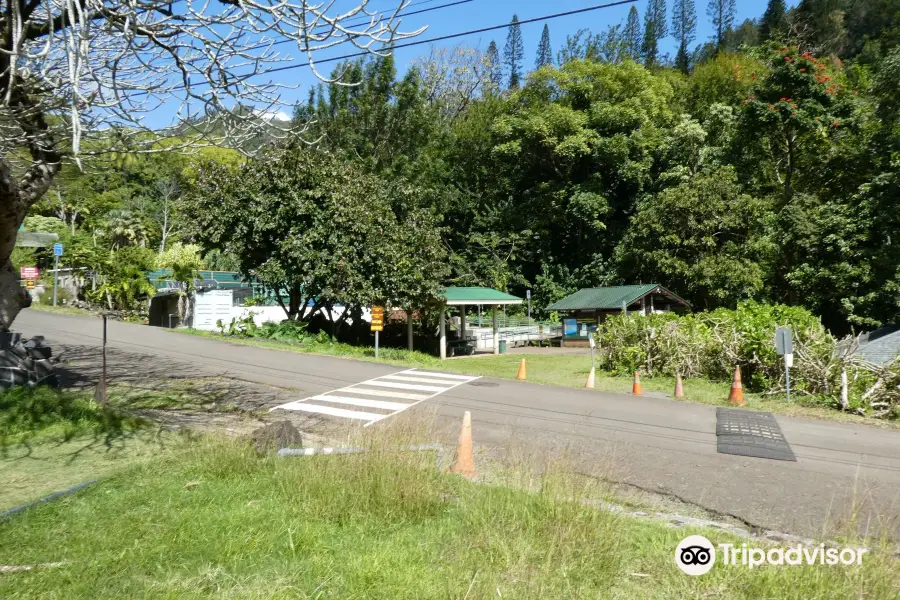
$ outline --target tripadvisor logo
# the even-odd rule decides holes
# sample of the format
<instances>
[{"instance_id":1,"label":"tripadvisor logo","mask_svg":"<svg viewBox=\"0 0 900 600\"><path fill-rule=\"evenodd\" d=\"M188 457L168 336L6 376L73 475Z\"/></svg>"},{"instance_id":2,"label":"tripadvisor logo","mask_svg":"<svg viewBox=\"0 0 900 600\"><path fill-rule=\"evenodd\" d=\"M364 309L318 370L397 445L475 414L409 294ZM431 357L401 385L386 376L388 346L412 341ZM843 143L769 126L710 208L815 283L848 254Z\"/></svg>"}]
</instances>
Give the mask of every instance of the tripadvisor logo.
<instances>
[{"instance_id":1,"label":"tripadvisor logo","mask_svg":"<svg viewBox=\"0 0 900 600\"><path fill-rule=\"evenodd\" d=\"M675 564L686 574L695 576L705 574L711 570L716 561L716 547L721 553L721 564L728 566L741 566L752 569L764 565L818 565L829 566L842 565L846 566L861 565L863 556L869 550L865 548L826 548L823 543L816 546L806 546L799 544L786 548L777 547L766 549L753 547L743 544L739 547L729 543L724 543L714 546L705 536L693 535L685 538L678 545L675 552Z\"/></svg>"},{"instance_id":2,"label":"tripadvisor logo","mask_svg":"<svg viewBox=\"0 0 900 600\"><path fill-rule=\"evenodd\" d=\"M716 556L715 549L712 543L706 537L699 535L693 535L687 537L680 542L676 549L675 556L675 561L678 567L686 574L695 576L705 574L711 570L715 562Z\"/></svg>"}]
</instances>

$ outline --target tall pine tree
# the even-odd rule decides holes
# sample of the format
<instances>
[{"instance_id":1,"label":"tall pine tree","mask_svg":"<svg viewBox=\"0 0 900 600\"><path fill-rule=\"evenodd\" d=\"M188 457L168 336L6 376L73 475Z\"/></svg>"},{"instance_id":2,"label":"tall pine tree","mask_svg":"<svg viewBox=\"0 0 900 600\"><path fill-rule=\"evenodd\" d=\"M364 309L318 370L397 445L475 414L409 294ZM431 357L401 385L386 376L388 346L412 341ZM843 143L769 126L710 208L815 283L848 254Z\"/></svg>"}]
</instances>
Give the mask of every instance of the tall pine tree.
<instances>
[{"instance_id":1,"label":"tall pine tree","mask_svg":"<svg viewBox=\"0 0 900 600\"><path fill-rule=\"evenodd\" d=\"M623 51L629 58L636 61L640 57L641 51L641 38L639 13L636 6L632 6L630 10L623 34Z\"/></svg>"},{"instance_id":2,"label":"tall pine tree","mask_svg":"<svg viewBox=\"0 0 900 600\"><path fill-rule=\"evenodd\" d=\"M537 51L535 66L536 69L553 64L552 51L550 40L549 26L545 23Z\"/></svg>"},{"instance_id":3,"label":"tall pine tree","mask_svg":"<svg viewBox=\"0 0 900 600\"><path fill-rule=\"evenodd\" d=\"M656 64L658 60L659 46L659 41L666 36L668 30L667 25L667 12L665 0L649 0L647 12L645 15L645 27L642 51L645 63L648 67Z\"/></svg>"},{"instance_id":4,"label":"tall pine tree","mask_svg":"<svg viewBox=\"0 0 900 600\"><path fill-rule=\"evenodd\" d=\"M675 0L673 8L672 29L674 35L679 41L679 48L676 60L676 66L685 74L689 73L690 63L690 57L688 49L690 44L694 39L696 34L697 20L696 8L694 0Z\"/></svg>"},{"instance_id":5,"label":"tall pine tree","mask_svg":"<svg viewBox=\"0 0 900 600\"><path fill-rule=\"evenodd\" d=\"M488 47L484 57L485 69L484 88L486 95L493 95L499 93L502 88L503 82L502 66L498 48L496 42L492 40Z\"/></svg>"},{"instance_id":6,"label":"tall pine tree","mask_svg":"<svg viewBox=\"0 0 900 600\"><path fill-rule=\"evenodd\" d=\"M778 39L787 32L787 9L785 0L769 0L766 10L760 23L760 40L765 41L772 39Z\"/></svg>"},{"instance_id":7,"label":"tall pine tree","mask_svg":"<svg viewBox=\"0 0 900 600\"><path fill-rule=\"evenodd\" d=\"M504 51L504 64L508 73L508 87L512 89L519 87L522 76L521 70L524 51L524 47L518 17L514 14L511 21Z\"/></svg>"},{"instance_id":8,"label":"tall pine tree","mask_svg":"<svg viewBox=\"0 0 900 600\"><path fill-rule=\"evenodd\" d=\"M736 11L736 0L709 0L707 13L712 22L714 29L714 38L717 52L723 50L727 41L727 35L733 28Z\"/></svg>"}]
</instances>

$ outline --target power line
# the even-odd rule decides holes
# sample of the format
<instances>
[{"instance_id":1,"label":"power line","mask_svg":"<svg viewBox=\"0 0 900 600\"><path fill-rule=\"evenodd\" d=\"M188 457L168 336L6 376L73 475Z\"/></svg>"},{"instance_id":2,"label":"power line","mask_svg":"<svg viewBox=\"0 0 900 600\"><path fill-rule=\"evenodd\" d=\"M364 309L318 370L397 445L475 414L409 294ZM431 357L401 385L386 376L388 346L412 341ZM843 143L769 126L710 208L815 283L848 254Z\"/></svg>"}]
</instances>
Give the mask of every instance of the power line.
<instances>
[{"instance_id":1,"label":"power line","mask_svg":"<svg viewBox=\"0 0 900 600\"><path fill-rule=\"evenodd\" d=\"M425 39L393 45L392 51L399 49L453 39L500 29L508 28L511 24L506 23ZM248 74L244 79L311 66L313 64L319 64L344 60L354 58L368 56L372 52L362 51L318 60L272 68L260 73ZM519 25L527 24L590 12L602 9L635 3L638 0L619 0L614 2L582 8L523 20L519 21ZM172 91L184 90L184 85L172 89ZM208 85L208 82L201 82L196 85ZM460 4L470 0L459 0Z\"/></svg>"},{"instance_id":2,"label":"power line","mask_svg":"<svg viewBox=\"0 0 900 600\"><path fill-rule=\"evenodd\" d=\"M397 13L396 17L405 17L425 13L472 2L476 0L456 0L456 1L432 7L406 12ZM297 43L292 39L288 39L268 44L263 44L245 49L245 51L250 51L280 45ZM345 27L355 27L367 24L370 20L360 20L359 22L346 24ZM419 2L413 2L408 6L429 4L441 0L423 0ZM393 17L383 17L375 21L375 24L392 19ZM326 22L316 27L320 29L331 27Z\"/></svg>"}]
</instances>

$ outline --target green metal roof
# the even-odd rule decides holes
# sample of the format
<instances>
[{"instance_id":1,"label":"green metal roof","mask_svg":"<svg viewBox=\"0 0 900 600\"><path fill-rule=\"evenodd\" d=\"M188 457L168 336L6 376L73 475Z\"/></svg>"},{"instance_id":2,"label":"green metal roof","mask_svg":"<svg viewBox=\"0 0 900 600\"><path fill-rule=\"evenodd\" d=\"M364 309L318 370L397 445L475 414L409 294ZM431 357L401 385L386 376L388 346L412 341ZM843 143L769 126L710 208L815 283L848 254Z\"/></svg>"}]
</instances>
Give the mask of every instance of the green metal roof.
<instances>
[{"instance_id":1,"label":"green metal roof","mask_svg":"<svg viewBox=\"0 0 900 600\"><path fill-rule=\"evenodd\" d=\"M557 311L580 310L610 310L621 309L623 302L628 306L646 295L656 290L687 306L687 302L657 284L644 284L595 288L585 288L549 306L546 310Z\"/></svg>"},{"instance_id":2,"label":"green metal roof","mask_svg":"<svg viewBox=\"0 0 900 600\"><path fill-rule=\"evenodd\" d=\"M443 296L448 305L476 305L483 304L488 305L507 304L522 304L522 299L500 291L491 288L479 287L447 287Z\"/></svg>"}]
</instances>

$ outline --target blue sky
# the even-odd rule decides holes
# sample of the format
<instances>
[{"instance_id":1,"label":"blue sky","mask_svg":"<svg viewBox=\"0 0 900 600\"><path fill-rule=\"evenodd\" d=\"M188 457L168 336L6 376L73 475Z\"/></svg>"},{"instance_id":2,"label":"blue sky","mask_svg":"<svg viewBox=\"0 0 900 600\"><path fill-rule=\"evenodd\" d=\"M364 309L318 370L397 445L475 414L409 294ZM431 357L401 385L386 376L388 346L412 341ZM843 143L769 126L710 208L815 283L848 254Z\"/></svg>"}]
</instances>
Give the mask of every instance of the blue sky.
<instances>
[{"instance_id":1,"label":"blue sky","mask_svg":"<svg viewBox=\"0 0 900 600\"><path fill-rule=\"evenodd\" d=\"M468 30L508 23L515 12L521 20L598 5L610 0L557 0L553 2L534 0L474 0L466 4L433 11L404 18L402 30L411 31L427 25L428 29L418 39L431 38ZM533 67L537 47L544 24L549 26L554 57L567 37L583 27L595 32L603 32L609 25L624 24L631 5L623 5L581 14L522 25L525 50L524 66L527 71ZM310 86L318 82L308 68L302 67L271 75L273 79L280 83L300 86L295 90L284 90L282 98L287 106L283 110L289 114L294 103L305 100ZM470 46L485 49L491 40L496 41L502 53L507 31L502 29L436 43L437 47ZM766 8L767 0L737 0L737 24L748 18L759 18ZM708 0L695 0L698 16L697 45L709 40L713 32L712 24L706 14ZM429 54L430 44L401 49L396 52L398 71L402 74L416 57ZM420 4L423 0L413 0L407 12L448 3L453 0L431 0L426 4ZM397 0L370 0L369 8L388 10L395 6ZM663 41L661 52L674 55L678 49L675 40L670 36ZM329 54L321 54L319 58L354 52L354 47L340 47ZM635 3L643 20L648 0L639 0ZM329 72L333 64L323 64L320 68L325 72ZM286 44L279 49L286 54L290 53ZM666 0L670 14L673 0ZM796 5L796 0L789 0L788 5Z\"/></svg>"}]
</instances>

